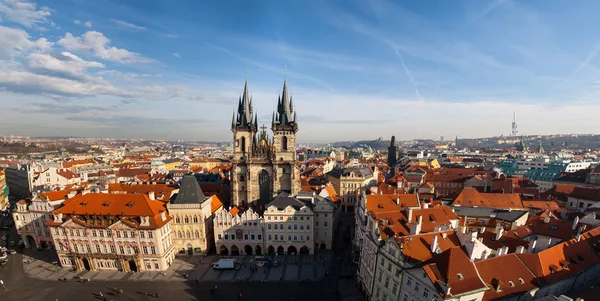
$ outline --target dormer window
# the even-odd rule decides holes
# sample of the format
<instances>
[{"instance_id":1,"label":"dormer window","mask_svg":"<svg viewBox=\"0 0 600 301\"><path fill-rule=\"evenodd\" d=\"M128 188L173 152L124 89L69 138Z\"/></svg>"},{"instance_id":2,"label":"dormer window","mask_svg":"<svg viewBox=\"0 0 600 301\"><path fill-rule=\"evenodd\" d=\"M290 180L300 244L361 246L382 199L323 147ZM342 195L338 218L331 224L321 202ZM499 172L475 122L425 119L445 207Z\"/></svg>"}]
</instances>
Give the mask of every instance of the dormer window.
<instances>
[{"instance_id":1,"label":"dormer window","mask_svg":"<svg viewBox=\"0 0 600 301\"><path fill-rule=\"evenodd\" d=\"M524 284L524 280L521 278L518 279L521 284Z\"/></svg>"},{"instance_id":2,"label":"dormer window","mask_svg":"<svg viewBox=\"0 0 600 301\"><path fill-rule=\"evenodd\" d=\"M460 273L457 274L459 280L463 280L464 278L464 276Z\"/></svg>"},{"instance_id":3,"label":"dormer window","mask_svg":"<svg viewBox=\"0 0 600 301\"><path fill-rule=\"evenodd\" d=\"M509 282L510 287L514 287L515 286L514 282L510 281Z\"/></svg>"},{"instance_id":4,"label":"dormer window","mask_svg":"<svg viewBox=\"0 0 600 301\"><path fill-rule=\"evenodd\" d=\"M556 273L558 270L558 266L554 265L550 265L549 268L551 273Z\"/></svg>"}]
</instances>

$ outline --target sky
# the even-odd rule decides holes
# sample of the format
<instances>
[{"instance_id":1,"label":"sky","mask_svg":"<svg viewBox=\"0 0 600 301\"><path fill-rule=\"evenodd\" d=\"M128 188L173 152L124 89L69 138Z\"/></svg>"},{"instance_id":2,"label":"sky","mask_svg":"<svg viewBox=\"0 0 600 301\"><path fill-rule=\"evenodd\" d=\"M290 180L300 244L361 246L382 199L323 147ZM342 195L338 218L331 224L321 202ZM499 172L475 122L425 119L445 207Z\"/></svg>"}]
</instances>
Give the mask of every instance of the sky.
<instances>
[{"instance_id":1,"label":"sky","mask_svg":"<svg viewBox=\"0 0 600 301\"><path fill-rule=\"evenodd\" d=\"M600 35L599 0L573 2L558 0L383 1L373 0L239 1L77 0L0 0L0 135L63 136L232 141L231 118L246 79L260 123L268 126L285 78L297 112L299 127L298 142L326 142L396 137L399 141L420 138L488 137L510 134L512 118L515 111L520 134L597 133L600 128Z\"/></svg>"}]
</instances>

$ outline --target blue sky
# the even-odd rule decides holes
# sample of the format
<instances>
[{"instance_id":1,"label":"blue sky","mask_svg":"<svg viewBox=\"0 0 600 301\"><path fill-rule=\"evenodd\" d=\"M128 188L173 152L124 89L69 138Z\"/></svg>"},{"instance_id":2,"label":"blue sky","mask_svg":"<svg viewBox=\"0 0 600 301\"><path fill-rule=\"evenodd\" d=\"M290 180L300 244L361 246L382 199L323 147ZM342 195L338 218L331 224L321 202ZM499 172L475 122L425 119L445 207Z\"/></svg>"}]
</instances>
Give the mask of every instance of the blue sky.
<instances>
[{"instance_id":1,"label":"blue sky","mask_svg":"<svg viewBox=\"0 0 600 301\"><path fill-rule=\"evenodd\" d=\"M231 115L247 77L260 123L268 123L285 75L298 113L300 142L315 142L368 139L396 135L398 139L453 137L477 137L509 134L513 109L522 134L587 133L600 129L600 68L600 37L597 33L600 20L595 14L600 8L599 1L578 1L576 7L569 1L548 0L540 1L379 1L375 0L301 1L133 1L99 0L92 1L0 0L0 135L46 135L167 139L200 139L226 141L231 139L230 125Z\"/></svg>"}]
</instances>

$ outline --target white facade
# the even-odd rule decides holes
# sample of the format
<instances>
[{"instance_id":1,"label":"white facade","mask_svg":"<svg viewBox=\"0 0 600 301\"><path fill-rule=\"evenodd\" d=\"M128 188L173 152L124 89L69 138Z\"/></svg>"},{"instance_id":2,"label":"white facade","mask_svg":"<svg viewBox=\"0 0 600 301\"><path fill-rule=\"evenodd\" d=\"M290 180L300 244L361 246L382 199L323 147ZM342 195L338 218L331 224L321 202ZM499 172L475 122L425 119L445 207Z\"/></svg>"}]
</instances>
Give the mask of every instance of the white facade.
<instances>
[{"instance_id":1,"label":"white facade","mask_svg":"<svg viewBox=\"0 0 600 301\"><path fill-rule=\"evenodd\" d=\"M58 168L54 167L51 167L43 171L42 171L34 176L33 185L36 189L41 189L45 187L56 186L64 186L72 184L81 184L81 178L67 169Z\"/></svg>"},{"instance_id":2,"label":"white facade","mask_svg":"<svg viewBox=\"0 0 600 301\"><path fill-rule=\"evenodd\" d=\"M249 209L239 214L234 214L225 210L220 210L216 212L213 220L214 224L215 242L217 253L221 255L263 255L265 251L265 244L263 235L264 221L262 217L251 209ZM238 212L235 207L233 213Z\"/></svg>"},{"instance_id":3,"label":"white facade","mask_svg":"<svg viewBox=\"0 0 600 301\"><path fill-rule=\"evenodd\" d=\"M264 213L265 232L267 251L270 255L271 253L280 254L292 254L303 253L314 254L314 237L313 233L314 227L314 213L312 209L304 204L302 207L294 204L281 208L271 204ZM295 200L299 203L303 203L302 202Z\"/></svg>"},{"instance_id":4,"label":"white facade","mask_svg":"<svg viewBox=\"0 0 600 301\"><path fill-rule=\"evenodd\" d=\"M361 289L366 293L367 297L371 296L373 287L374 275L376 265L378 246L378 242L373 234L374 224L371 220L370 226L366 213L365 202L365 194L363 193L357 204L355 211L355 232L353 245L355 258L358 262L357 280Z\"/></svg>"}]
</instances>

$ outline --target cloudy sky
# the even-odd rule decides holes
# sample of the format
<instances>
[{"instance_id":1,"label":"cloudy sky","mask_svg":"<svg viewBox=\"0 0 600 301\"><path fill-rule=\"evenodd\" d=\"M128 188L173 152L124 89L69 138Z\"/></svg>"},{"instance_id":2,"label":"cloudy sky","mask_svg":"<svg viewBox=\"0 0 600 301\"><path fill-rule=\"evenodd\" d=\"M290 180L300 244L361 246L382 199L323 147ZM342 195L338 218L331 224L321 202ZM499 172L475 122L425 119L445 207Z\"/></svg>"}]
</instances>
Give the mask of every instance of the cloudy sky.
<instances>
[{"instance_id":1,"label":"cloudy sky","mask_svg":"<svg viewBox=\"0 0 600 301\"><path fill-rule=\"evenodd\" d=\"M284 79L284 67L300 125L299 142L312 142L369 139L394 135L399 139L453 137L475 137L509 134L513 110L523 134L590 133L600 130L600 68L599 1L578 1L576 6L563 0L501 1L384 1L372 0L242 1L68 0L54 1L0 0L0 135L120 137L160 139L231 140L231 116L247 76L259 122L268 124Z\"/></svg>"}]
</instances>

